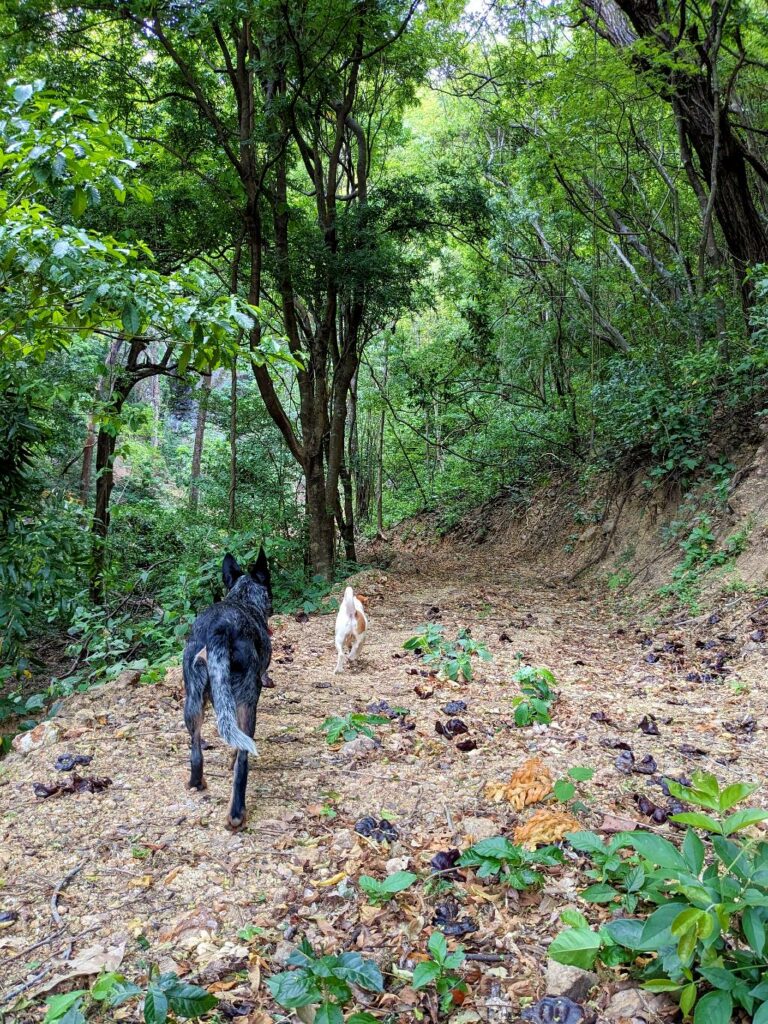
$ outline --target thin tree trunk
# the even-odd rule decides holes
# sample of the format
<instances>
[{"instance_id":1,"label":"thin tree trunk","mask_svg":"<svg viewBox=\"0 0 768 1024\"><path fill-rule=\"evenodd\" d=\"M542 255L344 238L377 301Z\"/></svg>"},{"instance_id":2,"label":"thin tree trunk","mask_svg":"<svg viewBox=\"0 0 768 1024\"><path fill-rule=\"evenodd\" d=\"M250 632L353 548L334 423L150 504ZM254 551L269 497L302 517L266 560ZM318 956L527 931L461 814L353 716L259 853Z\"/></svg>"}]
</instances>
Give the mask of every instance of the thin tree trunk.
<instances>
[{"instance_id":1,"label":"thin tree trunk","mask_svg":"<svg viewBox=\"0 0 768 1024\"><path fill-rule=\"evenodd\" d=\"M154 376L150 378L150 399L153 412L152 446L157 449L160 444L160 385L158 376Z\"/></svg>"},{"instance_id":2,"label":"thin tree trunk","mask_svg":"<svg viewBox=\"0 0 768 1024\"><path fill-rule=\"evenodd\" d=\"M231 371L231 399L230 422L230 473L229 496L229 511L228 522L230 530L235 528L236 507L237 473L237 358L234 359Z\"/></svg>"},{"instance_id":3,"label":"thin tree trunk","mask_svg":"<svg viewBox=\"0 0 768 1024\"><path fill-rule=\"evenodd\" d=\"M106 542L110 523L110 500L114 485L113 464L117 441L117 434L102 427L98 431L96 450L96 492L92 531L94 541L90 589L92 599L95 604L103 604L105 599ZM136 382L136 378L127 374L118 381L114 391L110 410L115 417L119 417L125 401Z\"/></svg>"},{"instance_id":4,"label":"thin tree trunk","mask_svg":"<svg viewBox=\"0 0 768 1024\"><path fill-rule=\"evenodd\" d=\"M377 534L383 537L383 459L385 416L386 410L382 404L379 422L378 439L376 492L377 526ZM386 339L384 353L384 365L382 383L382 390L386 390L388 377L388 338Z\"/></svg>"},{"instance_id":5,"label":"thin tree trunk","mask_svg":"<svg viewBox=\"0 0 768 1024\"><path fill-rule=\"evenodd\" d=\"M82 505L87 508L90 495L93 454L97 441L97 434L95 426L95 416L93 410L89 416L84 446L80 480L80 497Z\"/></svg>"},{"instance_id":6,"label":"thin tree trunk","mask_svg":"<svg viewBox=\"0 0 768 1024\"><path fill-rule=\"evenodd\" d=\"M212 374L208 373L203 376L200 399L199 399L191 468L189 500L190 509L197 510L199 502L199 490L201 470L201 464L207 415L208 404L212 385Z\"/></svg>"}]
</instances>

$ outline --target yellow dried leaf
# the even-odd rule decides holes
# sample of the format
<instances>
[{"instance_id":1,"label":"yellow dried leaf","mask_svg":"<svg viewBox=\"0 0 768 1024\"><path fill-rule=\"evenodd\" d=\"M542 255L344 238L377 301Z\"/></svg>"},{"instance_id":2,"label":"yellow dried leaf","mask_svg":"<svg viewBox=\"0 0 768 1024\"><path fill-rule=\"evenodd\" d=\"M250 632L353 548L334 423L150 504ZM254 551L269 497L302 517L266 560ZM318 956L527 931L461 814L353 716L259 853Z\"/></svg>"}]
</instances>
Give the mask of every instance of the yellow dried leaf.
<instances>
[{"instance_id":1,"label":"yellow dried leaf","mask_svg":"<svg viewBox=\"0 0 768 1024\"><path fill-rule=\"evenodd\" d=\"M530 758L513 773L508 783L498 782L489 782L485 788L485 798L496 803L506 800L516 811L520 811L526 806L539 802L551 792L553 784L553 775L539 758Z\"/></svg>"},{"instance_id":2,"label":"yellow dried leaf","mask_svg":"<svg viewBox=\"0 0 768 1024\"><path fill-rule=\"evenodd\" d=\"M249 981L252 993L256 994L260 988L261 978L261 969L259 961L257 960L248 965L248 971Z\"/></svg>"},{"instance_id":3,"label":"yellow dried leaf","mask_svg":"<svg viewBox=\"0 0 768 1024\"><path fill-rule=\"evenodd\" d=\"M154 879L152 875L147 874L142 876L130 879L127 884L132 887L143 888L149 888L153 883Z\"/></svg>"},{"instance_id":4,"label":"yellow dried leaf","mask_svg":"<svg viewBox=\"0 0 768 1024\"><path fill-rule=\"evenodd\" d=\"M317 887L329 887L338 884L347 877L346 872L342 871L325 880L318 881L314 883Z\"/></svg>"},{"instance_id":5,"label":"yellow dried leaf","mask_svg":"<svg viewBox=\"0 0 768 1024\"><path fill-rule=\"evenodd\" d=\"M563 839L567 832L578 831L581 827L579 821L572 816L564 812L554 810L540 809L526 823L517 827L514 832L514 843L529 849L534 849L540 845L545 845L557 842Z\"/></svg>"}]
</instances>

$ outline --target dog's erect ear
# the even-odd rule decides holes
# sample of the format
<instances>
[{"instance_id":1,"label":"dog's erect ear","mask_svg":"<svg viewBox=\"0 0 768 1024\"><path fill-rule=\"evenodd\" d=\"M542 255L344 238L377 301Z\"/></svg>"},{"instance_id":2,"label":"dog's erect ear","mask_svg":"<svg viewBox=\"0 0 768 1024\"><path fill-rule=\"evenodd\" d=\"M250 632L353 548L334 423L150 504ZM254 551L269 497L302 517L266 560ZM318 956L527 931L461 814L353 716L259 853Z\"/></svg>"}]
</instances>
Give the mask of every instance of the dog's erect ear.
<instances>
[{"instance_id":1,"label":"dog's erect ear","mask_svg":"<svg viewBox=\"0 0 768 1024\"><path fill-rule=\"evenodd\" d=\"M270 578L270 571L267 557L263 548L261 546L257 559L255 563L251 564L248 568L249 575L258 582L267 583Z\"/></svg>"},{"instance_id":2,"label":"dog's erect ear","mask_svg":"<svg viewBox=\"0 0 768 1024\"><path fill-rule=\"evenodd\" d=\"M223 561L222 570L222 577L227 590L231 589L239 577L243 575L243 571L235 558L231 554L227 553Z\"/></svg>"}]
</instances>

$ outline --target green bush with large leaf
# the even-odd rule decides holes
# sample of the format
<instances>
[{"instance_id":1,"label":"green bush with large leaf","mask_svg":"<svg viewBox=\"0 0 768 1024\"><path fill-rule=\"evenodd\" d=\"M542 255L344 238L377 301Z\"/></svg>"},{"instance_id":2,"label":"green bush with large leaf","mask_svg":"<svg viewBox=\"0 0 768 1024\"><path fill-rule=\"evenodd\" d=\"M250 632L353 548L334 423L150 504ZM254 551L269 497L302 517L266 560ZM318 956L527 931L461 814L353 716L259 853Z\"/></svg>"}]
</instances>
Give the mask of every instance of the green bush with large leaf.
<instances>
[{"instance_id":1,"label":"green bush with large leaf","mask_svg":"<svg viewBox=\"0 0 768 1024\"><path fill-rule=\"evenodd\" d=\"M685 1014L693 1012L695 1024L728 1024L735 1007L742 1007L759 1024L768 1022L768 841L739 834L768 818L768 812L758 807L731 811L758 788L756 784L736 783L721 789L715 776L698 772L689 786L667 781L671 795L700 809L673 815L671 820L687 827L680 847L658 834L641 831L620 833L607 844L589 833L570 834L571 845L592 857L603 880L581 893L584 900L618 906L642 916L619 916L594 931L583 918L559 934L550 946L549 955L562 962L589 969L599 959L606 963L629 962L641 956L647 961L639 976L648 990L676 995Z\"/></svg>"}]
</instances>

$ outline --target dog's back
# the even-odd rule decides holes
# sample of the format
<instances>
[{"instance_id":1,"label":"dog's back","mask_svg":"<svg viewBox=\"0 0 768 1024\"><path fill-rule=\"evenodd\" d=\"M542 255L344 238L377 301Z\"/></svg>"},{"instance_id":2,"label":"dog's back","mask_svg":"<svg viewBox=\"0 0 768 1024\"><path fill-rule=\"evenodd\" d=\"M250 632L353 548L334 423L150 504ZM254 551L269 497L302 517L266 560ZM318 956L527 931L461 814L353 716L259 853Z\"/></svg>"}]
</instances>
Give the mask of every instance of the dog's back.
<instances>
[{"instance_id":1,"label":"dog's back","mask_svg":"<svg viewBox=\"0 0 768 1024\"><path fill-rule=\"evenodd\" d=\"M215 709L219 734L231 746L257 754L256 744L237 726L237 705L256 705L260 696L263 674L269 666L271 658L271 642L268 630L266 613L241 599L247 596L237 592L254 585L243 576L225 599L202 612L193 625L184 653L183 666L186 693L199 693L202 699L210 698Z\"/></svg>"},{"instance_id":2,"label":"dog's back","mask_svg":"<svg viewBox=\"0 0 768 1024\"><path fill-rule=\"evenodd\" d=\"M345 659L354 661L363 642L368 625L368 620L362 602L355 595L352 587L348 585L340 604L335 627L335 643L338 654L338 659L335 672L342 672Z\"/></svg>"},{"instance_id":3,"label":"dog's back","mask_svg":"<svg viewBox=\"0 0 768 1024\"><path fill-rule=\"evenodd\" d=\"M231 828L240 828L245 820L245 794L248 770L247 755L259 753L253 740L257 707L264 677L271 661L271 643L268 620L272 610L270 572L263 549L256 563L245 574L231 555L225 556L222 573L228 592L225 598L202 612L193 624L183 657L183 671L185 687L185 723L191 736L191 767L189 788L205 789L201 735L204 705L208 698L214 704L219 733L226 742L237 750L231 807L227 820Z\"/></svg>"}]
</instances>

